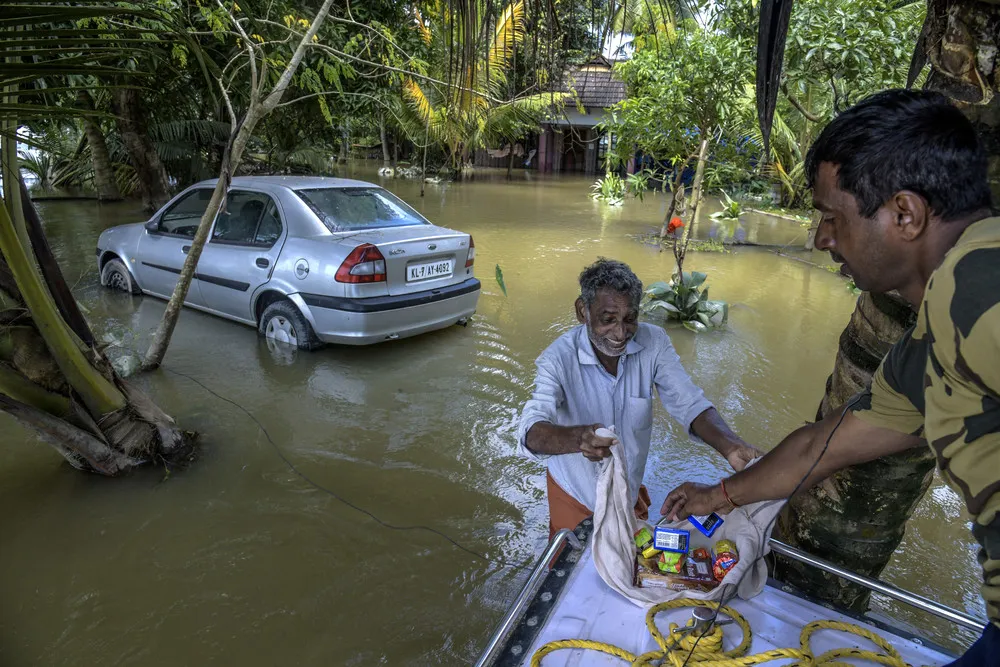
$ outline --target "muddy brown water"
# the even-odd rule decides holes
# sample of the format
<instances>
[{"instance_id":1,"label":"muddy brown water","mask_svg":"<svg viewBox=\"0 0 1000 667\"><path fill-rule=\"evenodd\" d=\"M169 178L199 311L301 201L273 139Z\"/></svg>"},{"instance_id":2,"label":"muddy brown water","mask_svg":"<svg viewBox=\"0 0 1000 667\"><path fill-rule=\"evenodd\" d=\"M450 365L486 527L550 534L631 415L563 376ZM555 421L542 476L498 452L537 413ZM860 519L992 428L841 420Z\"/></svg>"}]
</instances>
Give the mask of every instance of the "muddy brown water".
<instances>
[{"instance_id":1,"label":"muddy brown water","mask_svg":"<svg viewBox=\"0 0 1000 667\"><path fill-rule=\"evenodd\" d=\"M546 539L543 469L514 455L515 420L532 384L534 359L555 337L575 325L572 309L579 270L600 255L626 260L646 282L670 278L673 258L632 238L657 227L665 202L656 196L615 209L590 201L588 181L530 176L509 183L497 176L459 185L429 185L422 200L416 180L384 182L433 221L474 234L477 249L476 272L484 284L478 312L469 325L369 348L328 348L311 354L271 348L250 328L187 310L181 317L163 371L136 379L182 426L202 433L200 459L190 469L169 475L152 468L116 481L80 474L6 416L0 416L0 504L4 515L0 551L0 665L32 665L457 665L471 663L527 576L521 566L540 554ZM792 221L748 215L746 239L786 247L795 258L778 256L769 248L738 247L727 253L691 253L687 267L708 273L712 296L732 303L729 329L706 335L671 328L672 339L688 371L742 436L765 449L814 415L854 300L842 278L805 262L826 263L825 257L793 251L805 240L805 229ZM111 352L144 348L164 303L100 290L92 252L101 229L144 218L133 203L40 202L39 207L55 252L98 333L115 342ZM919 506L885 580L971 613L982 614L975 553L959 498L938 481ZM656 503L680 480L714 481L727 470L722 460L706 447L693 444L658 406L647 482ZM956 650L970 641L971 635L885 600L875 600L876 611ZM481 559L426 531L400 528L431 526L487 558ZM493 277L499 263L509 292L505 298ZM240 408L245 408L267 429L274 445ZM310 481L291 471L274 446Z\"/></svg>"}]
</instances>

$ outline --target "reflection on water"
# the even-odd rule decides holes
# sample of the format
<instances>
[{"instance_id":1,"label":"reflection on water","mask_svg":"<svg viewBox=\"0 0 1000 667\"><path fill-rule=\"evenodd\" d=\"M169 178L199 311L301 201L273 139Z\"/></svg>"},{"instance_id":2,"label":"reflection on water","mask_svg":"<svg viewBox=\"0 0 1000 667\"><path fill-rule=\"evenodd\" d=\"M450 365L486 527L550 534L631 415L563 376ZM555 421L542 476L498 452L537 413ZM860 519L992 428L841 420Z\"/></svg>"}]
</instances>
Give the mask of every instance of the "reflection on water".
<instances>
[{"instance_id":1,"label":"reflection on water","mask_svg":"<svg viewBox=\"0 0 1000 667\"><path fill-rule=\"evenodd\" d=\"M0 588L6 601L0 619L0 665L348 664L468 664L526 576L516 567L540 552L547 533L542 469L512 453L518 412L530 391L536 355L575 323L572 307L580 268L602 255L628 261L646 283L670 277L673 256L630 238L657 229L665 209L662 196L612 209L589 199L587 181L536 177L521 181L483 180L457 185L429 185L422 200L417 181L385 182L432 221L473 233L483 294L471 324L375 347L333 348L305 354L261 341L253 329L194 312L183 313L165 367L192 377L253 413L283 452L306 476L396 527L424 525L443 531L489 559L481 560L424 531L389 529L295 475L247 415L185 377L165 371L136 379L182 426L202 432L202 458L189 470L168 476L152 468L118 481L80 475L5 416L0 419L6 438L0 457L0 503L6 509L0 563ZM685 366L742 436L766 449L814 414L854 300L839 277L764 249L741 247L727 253L692 253L687 267L708 273L712 295L732 303L729 330L699 336L674 328L671 335ZM142 351L163 310L163 302L101 291L92 262L95 237L107 226L143 219L136 205L40 202L51 244L97 330ZM953 606L981 613L974 555L957 500L939 484L921 504L886 579ZM708 448L692 444L659 407L647 482L656 502L681 479L716 480L726 468ZM796 223L761 217L744 225L758 242L800 247L806 231ZM947 644L967 637L886 603L881 611L915 624ZM492 276L497 263L503 268L509 295L505 299Z\"/></svg>"}]
</instances>

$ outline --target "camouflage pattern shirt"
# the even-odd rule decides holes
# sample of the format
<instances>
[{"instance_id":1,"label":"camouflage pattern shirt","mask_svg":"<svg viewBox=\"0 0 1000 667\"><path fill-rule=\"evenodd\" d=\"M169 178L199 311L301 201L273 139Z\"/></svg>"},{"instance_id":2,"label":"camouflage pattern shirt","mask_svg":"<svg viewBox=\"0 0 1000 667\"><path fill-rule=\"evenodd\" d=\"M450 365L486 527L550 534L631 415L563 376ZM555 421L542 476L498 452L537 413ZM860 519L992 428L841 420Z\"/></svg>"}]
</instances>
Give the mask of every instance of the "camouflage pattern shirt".
<instances>
[{"instance_id":1,"label":"camouflage pattern shirt","mask_svg":"<svg viewBox=\"0 0 1000 667\"><path fill-rule=\"evenodd\" d=\"M983 595L991 622L1000 627L1000 427L1000 218L988 218L969 226L929 280L915 326L890 350L872 379L871 386L851 408L856 416L868 424L923 437L934 452L940 473L950 487L960 494L973 518L973 535L982 547L978 556L984 573Z\"/></svg>"}]
</instances>

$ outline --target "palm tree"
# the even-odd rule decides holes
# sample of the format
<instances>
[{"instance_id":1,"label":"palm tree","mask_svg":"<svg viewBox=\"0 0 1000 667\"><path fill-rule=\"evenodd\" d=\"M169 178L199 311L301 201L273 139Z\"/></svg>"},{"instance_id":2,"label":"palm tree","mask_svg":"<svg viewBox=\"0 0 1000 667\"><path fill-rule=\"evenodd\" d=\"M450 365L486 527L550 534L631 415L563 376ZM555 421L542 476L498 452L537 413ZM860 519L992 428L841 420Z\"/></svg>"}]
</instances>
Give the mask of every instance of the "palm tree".
<instances>
[{"instance_id":1,"label":"palm tree","mask_svg":"<svg viewBox=\"0 0 1000 667\"><path fill-rule=\"evenodd\" d=\"M418 25L431 51L431 75L437 80L450 82L447 86L419 81L412 76L403 80L403 95L409 114L404 116L410 136L422 138L426 134L430 140L443 145L447 152L452 172L457 176L472 150L493 144L517 139L528 129L535 126L543 113L562 98L554 94L540 93L524 96L508 95L508 72L524 39L524 1L516 0L502 8L493 25L483 3L471 3L464 21L454 21L447 4L438 0L428 13L429 22Z\"/></svg>"},{"instance_id":2,"label":"palm tree","mask_svg":"<svg viewBox=\"0 0 1000 667\"><path fill-rule=\"evenodd\" d=\"M56 2L34 2L0 7L0 87L8 93L0 111L3 127L0 145L3 193L0 212L0 409L32 428L77 468L112 475L122 474L138 464L152 460L179 461L189 456L193 437L179 429L170 418L138 390L120 378L96 344L93 335L55 261L18 170L16 155L19 121L79 116L80 109L52 106L38 101L36 82L45 77L50 81L83 71L98 77L125 73L105 63L125 52L138 53L138 33L116 28L80 28L77 21L149 15L146 11L99 3L71 6Z\"/></svg>"},{"instance_id":3,"label":"palm tree","mask_svg":"<svg viewBox=\"0 0 1000 667\"><path fill-rule=\"evenodd\" d=\"M929 448L888 457L838 472L823 484L791 500L780 524L784 538L794 545L869 576L878 576L903 537L904 525L931 482L934 460ZM1000 5L974 0L928 0L926 19L911 62L908 84L912 86L928 62L931 68L924 87L946 93L977 126L989 151L995 196L1000 194L1000 81L991 75L1000 68L1000 39L994 30L974 28L1000 24ZM882 357L915 319L911 309L896 295L862 294L850 322L841 337L839 351L817 419L838 408L848 397L868 384ZM767 146L780 89L780 76L792 0L762 0L758 41L757 109L764 142ZM779 558L775 576L835 603L860 609L866 608L870 592L821 573L807 571L791 561Z\"/></svg>"}]
</instances>

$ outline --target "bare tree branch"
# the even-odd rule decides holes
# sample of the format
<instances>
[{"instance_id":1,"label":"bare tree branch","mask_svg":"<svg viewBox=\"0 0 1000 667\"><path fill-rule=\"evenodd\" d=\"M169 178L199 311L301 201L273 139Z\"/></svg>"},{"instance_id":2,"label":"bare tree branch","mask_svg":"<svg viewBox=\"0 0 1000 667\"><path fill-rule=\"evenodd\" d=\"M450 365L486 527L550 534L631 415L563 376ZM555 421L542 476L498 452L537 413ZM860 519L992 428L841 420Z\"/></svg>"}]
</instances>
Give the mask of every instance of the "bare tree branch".
<instances>
[{"instance_id":1,"label":"bare tree branch","mask_svg":"<svg viewBox=\"0 0 1000 667\"><path fill-rule=\"evenodd\" d=\"M233 14L222 4L221 0L216 0L217 5L227 14L239 33L244 43L244 49L248 55L248 59L251 71L251 106L254 105L259 97L259 84L261 83L258 77L256 58L253 42Z\"/></svg>"},{"instance_id":2,"label":"bare tree branch","mask_svg":"<svg viewBox=\"0 0 1000 667\"><path fill-rule=\"evenodd\" d=\"M786 84L782 83L781 89L790 103L808 120L812 122L822 122L823 119L819 116L811 112L802 105L788 89Z\"/></svg>"},{"instance_id":3,"label":"bare tree branch","mask_svg":"<svg viewBox=\"0 0 1000 667\"><path fill-rule=\"evenodd\" d=\"M265 99L263 103L265 111L269 112L277 105L291 81L294 74L305 54L306 50L312 42L324 20L328 16L333 0L325 0L322 6L316 15L316 19L311 23L310 27L301 40L292 57L286 66L273 90Z\"/></svg>"}]
</instances>

